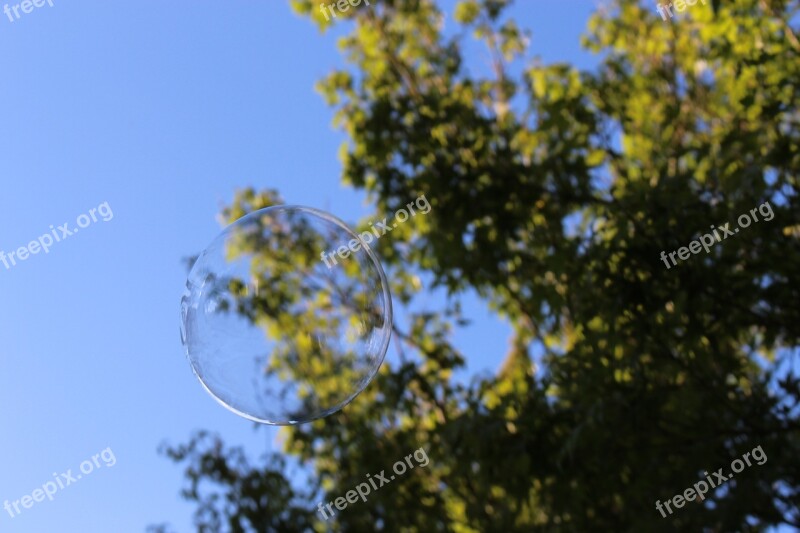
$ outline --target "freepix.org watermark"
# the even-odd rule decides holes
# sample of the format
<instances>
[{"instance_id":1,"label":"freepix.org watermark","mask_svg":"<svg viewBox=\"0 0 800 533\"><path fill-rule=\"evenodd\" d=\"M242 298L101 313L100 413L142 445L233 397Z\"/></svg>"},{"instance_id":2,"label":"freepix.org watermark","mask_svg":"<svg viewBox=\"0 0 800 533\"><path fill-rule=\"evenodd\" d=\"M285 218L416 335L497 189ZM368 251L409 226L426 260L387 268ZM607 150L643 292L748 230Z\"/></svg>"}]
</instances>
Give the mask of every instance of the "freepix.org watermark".
<instances>
[{"instance_id":1,"label":"freepix.org watermark","mask_svg":"<svg viewBox=\"0 0 800 533\"><path fill-rule=\"evenodd\" d=\"M325 510L326 508L331 516L335 516L333 509L334 505L339 511L343 510L347 507L348 503L353 504L357 503L359 496L365 503L369 494L388 484L398 476L402 475L407 471L415 467L411 460L412 456L416 461L418 466L423 467L429 465L429 459L423 447L408 455L402 460L397 461L393 466L393 470L396 475L391 475L388 479L384 474L385 470L381 470L380 474L376 474L373 478L370 474L366 475L368 482L364 482L357 485L355 489L347 491L344 497L335 498L333 502L329 502L323 507L323 503L318 503L318 511L326 521L329 519ZM375 484L377 480L380 484Z\"/></svg>"},{"instance_id":2,"label":"freepix.org watermark","mask_svg":"<svg viewBox=\"0 0 800 533\"><path fill-rule=\"evenodd\" d=\"M338 264L335 255L342 259L349 257L351 253L354 253L361 249L363 243L370 244L373 240L373 233L376 240L397 227L399 223L402 223L409 219L409 216L413 217L417 214L414 209L415 204L421 214L426 214L431 211L432 207L423 193L414 202L410 202L405 206L408 210L401 208L395 213L394 218L397 222L392 223L391 228L387 222L387 217L380 222L370 224L372 231L365 231L360 234L358 239L353 239L349 241L347 245L343 245L331 252L321 251L321 259L329 269Z\"/></svg>"},{"instance_id":3,"label":"freepix.org watermark","mask_svg":"<svg viewBox=\"0 0 800 533\"><path fill-rule=\"evenodd\" d=\"M94 470L104 467L113 467L116 463L116 457L110 447L82 462L79 467L81 474L73 474L71 468L61 474L53 473L54 480L46 482L40 488L34 489L30 495L25 495L14 501L4 500L3 507L13 519L24 511L19 508L31 509L35 503L41 502L47 499L52 501L58 490L62 490L82 479L83 475L90 475ZM102 458L103 464L99 463Z\"/></svg>"},{"instance_id":4,"label":"freepix.org watermark","mask_svg":"<svg viewBox=\"0 0 800 533\"><path fill-rule=\"evenodd\" d=\"M704 495L711 489L716 488L734 477L734 474L742 472L746 466L752 466L750 455L755 460L757 465L764 465L767 461L767 457L760 445L750 451L743 454L742 459L738 459L733 460L730 466L733 472L725 475L722 467L713 473L714 478L706 471L703 472L707 480L700 480L691 487L687 488L682 494L677 494L671 499L663 502L663 505L671 515L673 511L670 507L670 502L677 508L682 508L686 501L693 501L699 498L700 502L704 500ZM666 518L666 514L659 499L655 505L657 510L661 513L662 517Z\"/></svg>"},{"instance_id":5,"label":"freepix.org watermark","mask_svg":"<svg viewBox=\"0 0 800 533\"><path fill-rule=\"evenodd\" d=\"M727 238L739 233L740 229L749 227L752 223L751 218L756 222L760 221L758 220L757 212L762 216L764 221L771 221L774 217L774 213L771 205L768 201L758 207L750 210L749 214L745 213L739 216L737 220L739 227L732 230L729 229L730 223L727 223L717 228L713 225L710 226L713 233L707 233L700 236L699 240L694 240L690 242L688 247L682 247L668 254L664 251L661 252L661 258L667 268L672 268L667 260L667 255L674 265L678 265L674 256L677 254L679 259L684 260L690 258L689 251L693 254L698 254L703 248L708 254L710 251L710 247ZM721 230L722 236L719 235Z\"/></svg>"},{"instance_id":6,"label":"freepix.org watermark","mask_svg":"<svg viewBox=\"0 0 800 533\"><path fill-rule=\"evenodd\" d=\"M51 7L53 7L53 0L25 0L20 3L12 5L10 8L8 4L4 5L3 11L9 19L10 23L21 18L19 11L21 10L24 15L32 12L34 8L38 8L43 7L46 3ZM15 17L17 18L12 17L12 12Z\"/></svg>"},{"instance_id":7,"label":"freepix.org watermark","mask_svg":"<svg viewBox=\"0 0 800 533\"><path fill-rule=\"evenodd\" d=\"M337 10L343 13L349 10L350 6L355 7L361 4L361 0L337 0L339 1L327 5L324 3L320 4L320 9L327 21L331 21L326 8L329 9L334 18L337 18ZM370 4L369 0L363 0L368 7Z\"/></svg>"},{"instance_id":8,"label":"freepix.org watermark","mask_svg":"<svg viewBox=\"0 0 800 533\"><path fill-rule=\"evenodd\" d=\"M693 6L697 4L698 0L676 0L675 1L673 6L673 3L669 3L663 6L659 3L656 9L658 13L662 16L663 20L667 21L667 17L665 11L669 13L670 18L674 17L674 15L671 8L674 6L677 12L683 12L689 6ZM699 0L703 5L706 5L706 0Z\"/></svg>"},{"instance_id":9,"label":"freepix.org watermark","mask_svg":"<svg viewBox=\"0 0 800 533\"><path fill-rule=\"evenodd\" d=\"M82 214L77 217L76 223L78 227L70 229L69 223L64 223L56 228L50 224L51 232L43 235L16 250L8 253L0 250L0 260L7 270L16 265L18 261L25 261L31 256L43 252L48 255L51 246L79 232L79 230L87 227L98 220L98 214L105 223L112 220L114 216L108 202L104 202L97 207L90 209L88 214Z\"/></svg>"}]
</instances>

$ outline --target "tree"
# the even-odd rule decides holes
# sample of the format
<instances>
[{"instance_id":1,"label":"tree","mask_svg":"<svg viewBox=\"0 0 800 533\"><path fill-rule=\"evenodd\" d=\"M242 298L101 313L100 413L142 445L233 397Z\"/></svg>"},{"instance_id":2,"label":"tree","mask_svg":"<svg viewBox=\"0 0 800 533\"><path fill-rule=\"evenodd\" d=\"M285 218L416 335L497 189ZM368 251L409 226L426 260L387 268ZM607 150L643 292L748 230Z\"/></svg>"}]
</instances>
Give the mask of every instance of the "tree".
<instances>
[{"instance_id":1,"label":"tree","mask_svg":"<svg viewBox=\"0 0 800 533\"><path fill-rule=\"evenodd\" d=\"M470 75L462 49L467 31L450 38L442 33L443 14L432 0L381 0L326 19L312 0L293 0L294 8L323 28L352 20L354 29L340 44L352 68L331 74L318 85L349 138L343 149L343 182L367 192L378 214L392 213L422 193L434 206L429 215L412 219L375 244L386 269L396 303L411 304L423 289L421 279L448 290L448 304L438 312L412 313L410 323L392 325L404 361L383 366L374 383L342 412L286 431L286 452L314 469L306 492L293 490L278 456L257 467L243 459L241 452L203 434L166 453L186 465L191 488L184 494L200 504L195 520L200 531L326 531L583 531L760 530L782 522L800 528L799 381L793 365L800 336L800 212L798 208L800 47L795 23L800 3L787 0L745 0L713 7L697 4L670 22L634 0L617 0L591 17L583 45L604 58L596 71L581 71L568 64L545 65L530 58L527 35L506 15L507 0L464 0L456 8L457 23L490 49L493 69L489 77ZM513 325L513 337L498 375L475 377L467 387L451 379L465 358L449 341L449 333L461 320L459 300L471 288ZM422 446L431 462L325 522L315 504L333 499ZM654 502L666 500L759 445L769 458L663 518ZM734 228L743 212L760 221L682 261L661 258L718 227ZM281 202L275 191L241 191L225 214L229 222L259 207ZM202 482L210 482L212 497L199 495ZM535 365L532 353L545 353Z\"/></svg>"}]
</instances>

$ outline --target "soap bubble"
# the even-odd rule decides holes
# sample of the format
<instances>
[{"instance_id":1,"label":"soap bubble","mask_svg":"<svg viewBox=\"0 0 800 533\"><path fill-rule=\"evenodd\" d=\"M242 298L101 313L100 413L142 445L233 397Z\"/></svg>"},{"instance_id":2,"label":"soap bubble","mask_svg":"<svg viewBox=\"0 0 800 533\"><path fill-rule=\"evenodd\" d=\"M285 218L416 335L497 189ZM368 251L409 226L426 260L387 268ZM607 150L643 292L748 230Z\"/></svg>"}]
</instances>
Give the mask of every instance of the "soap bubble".
<instances>
[{"instance_id":1,"label":"soap bubble","mask_svg":"<svg viewBox=\"0 0 800 533\"><path fill-rule=\"evenodd\" d=\"M391 298L383 269L368 243L373 241L368 232L356 235L340 220L324 212L304 207L279 205L252 212L229 226L200 254L190 272L181 304L181 338L193 370L207 391L224 406L243 417L266 424L299 424L332 414L354 399L376 374L384 358L391 333L392 317Z\"/></svg>"}]
</instances>

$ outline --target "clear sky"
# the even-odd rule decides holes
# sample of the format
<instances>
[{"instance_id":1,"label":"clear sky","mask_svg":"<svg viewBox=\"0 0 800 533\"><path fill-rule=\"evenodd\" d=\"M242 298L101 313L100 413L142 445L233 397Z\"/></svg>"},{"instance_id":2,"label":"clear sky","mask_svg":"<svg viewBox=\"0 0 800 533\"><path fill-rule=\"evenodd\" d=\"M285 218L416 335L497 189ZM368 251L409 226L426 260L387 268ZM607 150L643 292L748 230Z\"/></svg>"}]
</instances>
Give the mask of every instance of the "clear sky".
<instances>
[{"instance_id":1,"label":"clear sky","mask_svg":"<svg viewBox=\"0 0 800 533\"><path fill-rule=\"evenodd\" d=\"M187 271L181 259L201 251L221 229L214 216L241 186L278 188L287 202L325 209L351 223L368 213L362 196L340 186L337 150L344 136L330 127L332 112L313 90L313 83L342 62L334 44L341 28L322 36L310 22L293 15L286 0L210 2L206 0L115 2L54 0L12 22L0 13L0 250L9 253L68 221L74 230L78 216L107 202L114 217L105 222L102 216L79 232L8 269L0 265L0 502L19 499L69 470L77 477L80 464L110 447L117 463L107 467L102 457L93 472L13 518L0 508L0 532L78 531L82 533L142 532L147 524L170 522L178 532L191 532L191 506L180 499L181 469L155 452L162 441L185 442L194 428L218 431L228 444L243 444L255 454L274 447L275 430L255 431L253 424L223 409L201 387L193 375L179 342L178 307ZM519 0L513 12L522 25L533 30L533 51L546 61L565 60L587 68L595 60L580 50L578 38L595 3L589 0ZM507 345L508 329L472 298L466 314L477 323L456 337L469 359L470 371L495 370ZM471 62L480 68L489 58L479 47L470 47Z\"/></svg>"}]
</instances>

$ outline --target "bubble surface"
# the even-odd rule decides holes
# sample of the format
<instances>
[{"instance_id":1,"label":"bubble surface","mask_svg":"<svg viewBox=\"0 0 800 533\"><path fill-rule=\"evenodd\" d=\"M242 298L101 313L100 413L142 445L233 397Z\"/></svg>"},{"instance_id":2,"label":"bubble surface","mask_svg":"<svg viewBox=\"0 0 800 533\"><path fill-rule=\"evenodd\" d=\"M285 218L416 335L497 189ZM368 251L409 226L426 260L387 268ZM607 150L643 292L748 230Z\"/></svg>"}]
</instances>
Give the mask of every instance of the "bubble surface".
<instances>
[{"instance_id":1,"label":"bubble surface","mask_svg":"<svg viewBox=\"0 0 800 533\"><path fill-rule=\"evenodd\" d=\"M379 261L369 246L371 233L354 234L341 220L314 208L279 205L252 212L227 227L198 257L189 274L181 305L181 338L193 370L207 391L225 407L248 419L267 424L285 425L302 423L332 414L354 399L375 376L385 356L391 334L392 306L387 280Z\"/></svg>"}]
</instances>

